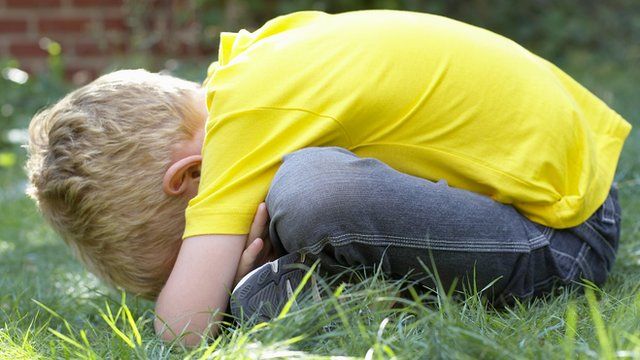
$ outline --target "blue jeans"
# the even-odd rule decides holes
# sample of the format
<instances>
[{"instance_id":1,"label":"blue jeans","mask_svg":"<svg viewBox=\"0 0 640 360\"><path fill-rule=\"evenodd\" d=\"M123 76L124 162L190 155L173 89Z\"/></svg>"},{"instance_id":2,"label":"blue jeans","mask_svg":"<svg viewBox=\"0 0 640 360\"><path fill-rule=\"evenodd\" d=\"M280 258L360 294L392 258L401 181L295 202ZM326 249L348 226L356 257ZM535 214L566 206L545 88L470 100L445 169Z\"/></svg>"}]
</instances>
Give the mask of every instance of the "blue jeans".
<instances>
[{"instance_id":1,"label":"blue jeans","mask_svg":"<svg viewBox=\"0 0 640 360\"><path fill-rule=\"evenodd\" d=\"M376 159L359 157L341 147L305 148L286 156L272 183L266 200L271 219L269 230L273 245L287 252L302 252L312 259L318 259L325 271L339 271L347 267L368 267L379 266L388 277L414 279L433 289L433 278L425 275L436 269L445 290L453 284L469 284L472 280L479 290L495 281L487 292L491 299L525 298L547 293L557 284L567 285L585 279L600 285L605 281L614 261L620 233L620 209L614 187L602 206L583 224L569 229L553 229L530 221L511 206L499 203L485 196L448 186L445 181L433 182L399 172Z\"/></svg>"}]
</instances>

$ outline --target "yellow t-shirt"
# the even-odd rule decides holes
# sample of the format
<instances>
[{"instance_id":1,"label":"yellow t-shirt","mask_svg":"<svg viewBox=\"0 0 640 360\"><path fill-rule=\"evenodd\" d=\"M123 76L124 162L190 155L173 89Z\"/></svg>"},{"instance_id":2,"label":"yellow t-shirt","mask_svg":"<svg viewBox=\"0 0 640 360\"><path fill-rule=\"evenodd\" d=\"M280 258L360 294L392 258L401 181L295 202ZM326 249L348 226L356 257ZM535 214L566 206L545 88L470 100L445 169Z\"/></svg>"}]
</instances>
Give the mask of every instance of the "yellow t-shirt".
<instances>
[{"instance_id":1,"label":"yellow t-shirt","mask_svg":"<svg viewBox=\"0 0 640 360\"><path fill-rule=\"evenodd\" d=\"M254 32L222 33L218 61L211 65L206 83L209 114L203 151L204 159L199 193L187 207L185 237L207 234L247 234L257 205L264 200L271 181L285 154L310 146L342 146L360 156L376 158L404 173L432 180L446 179L451 186L484 194L500 202L511 204L532 221L556 228L575 226L587 219L605 200L612 182L620 151L631 126L609 107L559 69L510 40L486 30L443 17L418 13L372 10L331 15L320 12L302 12L276 18Z\"/></svg>"}]
</instances>

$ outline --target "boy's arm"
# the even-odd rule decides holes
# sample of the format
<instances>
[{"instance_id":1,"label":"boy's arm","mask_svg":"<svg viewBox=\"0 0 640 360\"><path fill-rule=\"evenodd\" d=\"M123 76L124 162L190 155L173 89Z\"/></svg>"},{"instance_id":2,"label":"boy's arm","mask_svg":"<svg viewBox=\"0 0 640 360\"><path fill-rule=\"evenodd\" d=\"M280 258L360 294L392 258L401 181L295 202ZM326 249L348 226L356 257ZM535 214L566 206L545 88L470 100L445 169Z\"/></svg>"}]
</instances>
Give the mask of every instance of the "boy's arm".
<instances>
[{"instance_id":1,"label":"boy's arm","mask_svg":"<svg viewBox=\"0 0 640 360\"><path fill-rule=\"evenodd\" d=\"M182 341L187 345L197 345L210 322L222 320L222 312L227 308L228 294L232 289L233 282L246 239L246 235L205 235L189 238L184 240L173 269L157 300L156 307L156 314L157 318L155 324L156 332L165 340L173 340L184 331L186 335ZM213 334L217 333L217 327L214 323L210 331ZM213 320L211 317L212 311L219 310Z\"/></svg>"},{"instance_id":2,"label":"boy's arm","mask_svg":"<svg viewBox=\"0 0 640 360\"><path fill-rule=\"evenodd\" d=\"M262 238L265 234L268 215L265 204L260 204L248 235L207 235L188 238L184 240L173 269L157 300L155 327L156 331L164 340L171 341L183 332L186 334L182 340L185 345L197 345L208 326L212 324L208 334L216 335L219 327L214 323L222 319L221 312L225 311L230 293L236 282L253 268L263 249L268 250ZM215 311L215 318L210 317Z\"/></svg>"}]
</instances>

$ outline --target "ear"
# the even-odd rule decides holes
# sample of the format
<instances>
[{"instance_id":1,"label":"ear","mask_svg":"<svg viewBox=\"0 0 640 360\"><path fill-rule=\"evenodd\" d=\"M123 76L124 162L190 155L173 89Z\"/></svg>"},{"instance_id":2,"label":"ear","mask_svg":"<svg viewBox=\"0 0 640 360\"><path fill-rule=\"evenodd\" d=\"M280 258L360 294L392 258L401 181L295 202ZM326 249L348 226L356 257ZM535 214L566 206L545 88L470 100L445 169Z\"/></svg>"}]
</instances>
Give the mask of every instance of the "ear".
<instances>
[{"instance_id":1,"label":"ear","mask_svg":"<svg viewBox=\"0 0 640 360\"><path fill-rule=\"evenodd\" d=\"M199 181L202 156L200 155L192 155L181 159L170 166L165 173L163 180L163 191L170 196L176 196L184 194L193 194L197 193L197 188Z\"/></svg>"}]
</instances>

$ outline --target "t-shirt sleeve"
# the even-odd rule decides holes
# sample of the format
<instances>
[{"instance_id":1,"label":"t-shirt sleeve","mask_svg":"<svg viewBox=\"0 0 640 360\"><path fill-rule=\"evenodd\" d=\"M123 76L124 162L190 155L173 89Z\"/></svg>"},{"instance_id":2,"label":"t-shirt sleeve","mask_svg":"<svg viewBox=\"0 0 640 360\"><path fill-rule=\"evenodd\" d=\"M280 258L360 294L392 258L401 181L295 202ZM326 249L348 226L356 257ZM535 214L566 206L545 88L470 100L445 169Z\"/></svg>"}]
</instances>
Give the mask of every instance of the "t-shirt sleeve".
<instances>
[{"instance_id":1,"label":"t-shirt sleeve","mask_svg":"<svg viewBox=\"0 0 640 360\"><path fill-rule=\"evenodd\" d=\"M210 119L206 128L206 135L203 147L203 162L198 195L191 200L186 212L186 225L184 238L200 235L219 234L244 234L248 233L257 205L265 199L271 182L284 156L299 149L312 146L349 146L349 140L341 125L333 118L298 109L266 108L255 108L222 115Z\"/></svg>"}]
</instances>

